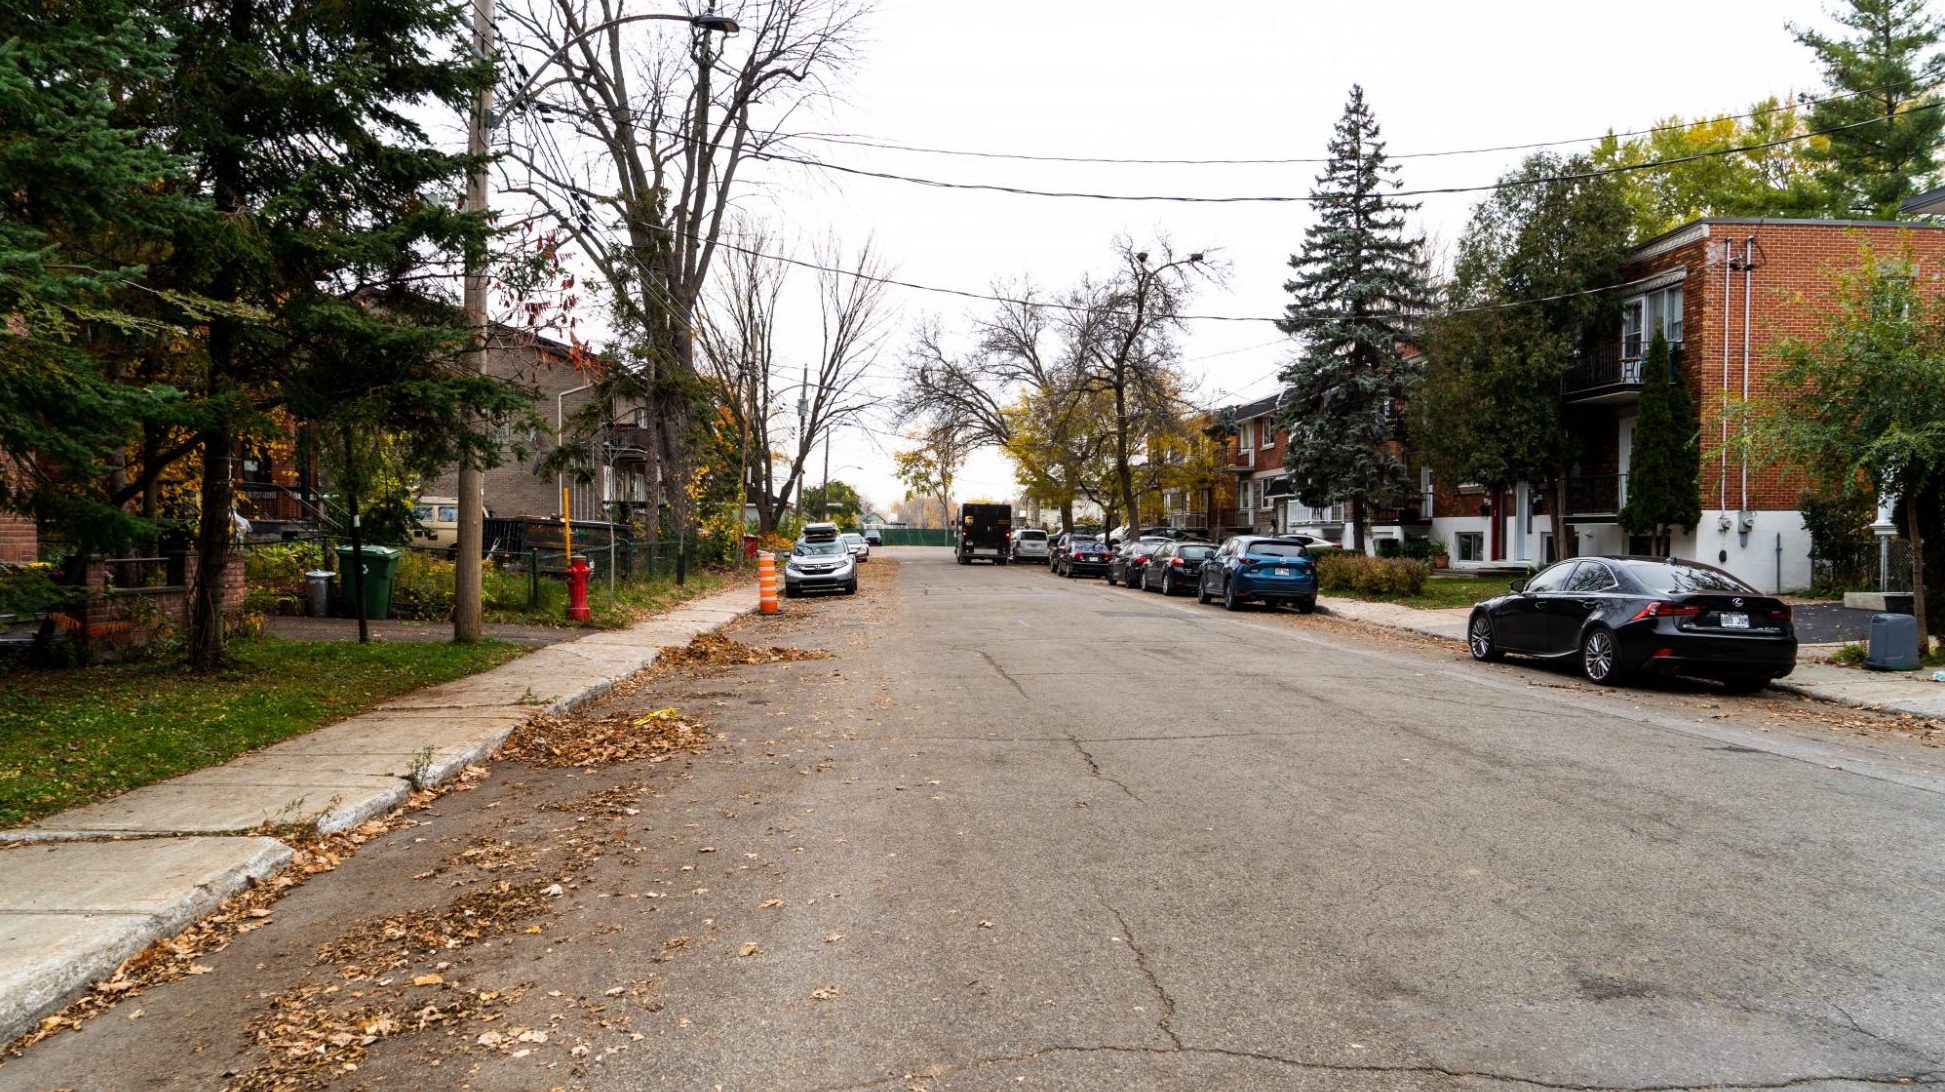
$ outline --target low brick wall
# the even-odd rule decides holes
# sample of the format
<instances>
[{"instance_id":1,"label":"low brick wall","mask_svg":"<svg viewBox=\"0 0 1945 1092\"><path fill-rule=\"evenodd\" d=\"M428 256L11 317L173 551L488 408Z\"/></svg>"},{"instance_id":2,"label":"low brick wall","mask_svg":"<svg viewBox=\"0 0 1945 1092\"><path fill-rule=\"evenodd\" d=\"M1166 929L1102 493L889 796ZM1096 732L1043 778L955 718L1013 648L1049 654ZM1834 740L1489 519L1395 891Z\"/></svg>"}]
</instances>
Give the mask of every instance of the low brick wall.
<instances>
[{"instance_id":1,"label":"low brick wall","mask_svg":"<svg viewBox=\"0 0 1945 1092\"><path fill-rule=\"evenodd\" d=\"M197 554L167 559L166 572L187 583L172 583L150 587L120 588L111 586L117 572L125 568L111 559L90 560L84 578L89 594L79 619L79 639L110 645L136 638L142 628L160 617L179 630L188 627L191 597L198 566ZM245 588L245 573L240 557L227 557L221 591L222 612L227 615L241 607Z\"/></svg>"}]
</instances>

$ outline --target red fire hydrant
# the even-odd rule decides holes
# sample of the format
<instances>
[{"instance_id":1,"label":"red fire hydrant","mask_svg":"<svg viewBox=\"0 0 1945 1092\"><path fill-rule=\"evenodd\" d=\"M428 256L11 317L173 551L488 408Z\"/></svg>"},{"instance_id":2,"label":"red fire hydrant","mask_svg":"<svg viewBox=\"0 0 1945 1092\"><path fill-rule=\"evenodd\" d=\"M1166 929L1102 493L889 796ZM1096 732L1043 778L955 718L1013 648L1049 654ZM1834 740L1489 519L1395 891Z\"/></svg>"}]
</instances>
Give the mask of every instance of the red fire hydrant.
<instances>
[{"instance_id":1,"label":"red fire hydrant","mask_svg":"<svg viewBox=\"0 0 1945 1092\"><path fill-rule=\"evenodd\" d=\"M577 556L571 559L566 576L569 597L568 616L571 621L582 622L590 620L591 614L587 599L588 584L592 569L586 557Z\"/></svg>"}]
</instances>

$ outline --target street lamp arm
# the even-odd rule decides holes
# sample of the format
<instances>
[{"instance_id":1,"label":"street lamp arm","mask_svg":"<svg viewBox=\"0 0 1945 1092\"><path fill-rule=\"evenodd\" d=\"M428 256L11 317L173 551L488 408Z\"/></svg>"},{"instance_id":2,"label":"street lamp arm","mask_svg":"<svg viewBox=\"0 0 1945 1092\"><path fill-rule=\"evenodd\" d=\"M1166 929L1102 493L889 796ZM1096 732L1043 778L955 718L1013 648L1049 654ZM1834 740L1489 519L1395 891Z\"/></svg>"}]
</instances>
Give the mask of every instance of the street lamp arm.
<instances>
[{"instance_id":1,"label":"street lamp arm","mask_svg":"<svg viewBox=\"0 0 1945 1092\"><path fill-rule=\"evenodd\" d=\"M647 21L681 21L701 30L732 35L738 33L740 28L736 21L726 16L709 14L691 15L668 13L642 13L612 18L582 30L562 43L530 72L522 67L523 82L510 93L505 104L508 110L518 108L523 98L532 88L538 77L564 58L570 51L596 35L624 25Z\"/></svg>"}]
</instances>

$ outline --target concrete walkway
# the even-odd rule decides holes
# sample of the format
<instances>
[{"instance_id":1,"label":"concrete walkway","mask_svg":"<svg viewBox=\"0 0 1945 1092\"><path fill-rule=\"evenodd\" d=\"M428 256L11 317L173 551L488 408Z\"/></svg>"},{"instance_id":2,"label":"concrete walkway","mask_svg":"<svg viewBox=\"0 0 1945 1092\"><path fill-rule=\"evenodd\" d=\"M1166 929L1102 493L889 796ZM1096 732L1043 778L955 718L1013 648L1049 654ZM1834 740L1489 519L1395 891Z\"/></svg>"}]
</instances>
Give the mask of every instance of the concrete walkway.
<instances>
[{"instance_id":1,"label":"concrete walkway","mask_svg":"<svg viewBox=\"0 0 1945 1092\"><path fill-rule=\"evenodd\" d=\"M1929 672L1878 672L1801 660L1791 675L1770 684L1777 689L1843 705L1945 719L1945 683L1933 682ZM1399 629L1463 644L1470 607L1435 610L1417 609L1396 604L1321 596L1320 609L1334 617Z\"/></svg>"},{"instance_id":2,"label":"concrete walkway","mask_svg":"<svg viewBox=\"0 0 1945 1092\"><path fill-rule=\"evenodd\" d=\"M12 1041L154 941L172 935L234 893L283 866L293 857L290 846L261 832L300 827L331 834L396 809L416 788L437 784L492 755L516 727L535 714L562 711L605 694L614 682L654 663L659 651L720 627L753 608L754 590L737 586L623 630L606 631L545 647L493 670L401 696L364 714L214 766L0 834L0 1043Z\"/></svg>"}]
</instances>

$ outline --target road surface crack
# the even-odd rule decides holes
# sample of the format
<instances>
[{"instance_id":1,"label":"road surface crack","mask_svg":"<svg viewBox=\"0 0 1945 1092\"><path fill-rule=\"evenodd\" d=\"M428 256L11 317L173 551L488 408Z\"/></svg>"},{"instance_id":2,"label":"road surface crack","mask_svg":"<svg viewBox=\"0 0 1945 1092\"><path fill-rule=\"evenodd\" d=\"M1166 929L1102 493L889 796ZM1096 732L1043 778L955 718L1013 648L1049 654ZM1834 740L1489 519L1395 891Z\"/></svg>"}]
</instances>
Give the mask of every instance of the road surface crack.
<instances>
[{"instance_id":1,"label":"road surface crack","mask_svg":"<svg viewBox=\"0 0 1945 1092\"><path fill-rule=\"evenodd\" d=\"M1160 1004L1161 1012L1158 1022L1159 1029L1169 1040L1174 1050L1179 1051L1183 1049L1183 1043L1172 1026L1176 1013L1176 1003L1150 965L1146 954L1121 911L1101 898L1102 903L1114 918L1120 931L1121 938L1133 954L1137 968L1148 983Z\"/></svg>"},{"instance_id":2,"label":"road surface crack","mask_svg":"<svg viewBox=\"0 0 1945 1092\"><path fill-rule=\"evenodd\" d=\"M902 1074L842 1085L825 1086L816 1092L861 1092L903 1082L903 1087L912 1087L915 1082L943 1079L979 1069L1030 1062L1060 1055L1106 1054L1161 1057L1175 1055L1226 1057L1315 1073L1418 1076L1476 1080L1566 1092L1703 1092L1709 1090L1756 1092L1832 1082L1910 1086L1934 1086L1945 1082L1945 1076L1936 1070L1910 1074L1856 1075L1831 1074L1793 1077L1771 1082L1634 1085L1607 1085L1561 1082L1428 1064L1363 1064L1315 1062L1266 1053L1222 1048L1175 1046L1170 1048L1111 1045L1054 1045L1031 1051L982 1058L955 1064L942 1064Z\"/></svg>"},{"instance_id":3,"label":"road surface crack","mask_svg":"<svg viewBox=\"0 0 1945 1092\"><path fill-rule=\"evenodd\" d=\"M1093 777L1113 784L1129 797L1139 803L1143 803L1142 798L1123 782L1105 773L1097 759L1086 748L1077 737L1069 735L1068 739L1079 755L1087 764Z\"/></svg>"},{"instance_id":4,"label":"road surface crack","mask_svg":"<svg viewBox=\"0 0 1945 1092\"><path fill-rule=\"evenodd\" d=\"M1021 684L1016 678L997 662L991 654L981 648L973 650L978 655L1024 699L1031 700Z\"/></svg>"}]
</instances>

